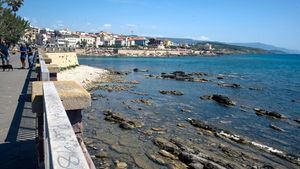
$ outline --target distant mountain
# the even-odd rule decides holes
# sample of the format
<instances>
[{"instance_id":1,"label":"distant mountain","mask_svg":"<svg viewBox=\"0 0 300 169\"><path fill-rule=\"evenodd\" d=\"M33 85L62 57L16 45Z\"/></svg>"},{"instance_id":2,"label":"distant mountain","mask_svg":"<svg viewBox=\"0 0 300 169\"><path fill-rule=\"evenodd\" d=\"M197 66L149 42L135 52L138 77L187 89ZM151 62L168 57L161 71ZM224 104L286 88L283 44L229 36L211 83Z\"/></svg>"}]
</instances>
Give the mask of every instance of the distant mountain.
<instances>
[{"instance_id":1,"label":"distant mountain","mask_svg":"<svg viewBox=\"0 0 300 169\"><path fill-rule=\"evenodd\" d=\"M272 53L276 53L280 54L284 53L291 54L300 54L300 51L287 49L285 48L278 47L271 45L258 42L254 42L256 43L229 43L233 45L243 46L247 47L258 48L271 51Z\"/></svg>"},{"instance_id":2,"label":"distant mountain","mask_svg":"<svg viewBox=\"0 0 300 169\"><path fill-rule=\"evenodd\" d=\"M233 49L235 48L237 50L248 50L250 51L254 49L255 50L260 52L264 52L268 51L269 53L282 54L300 54L300 51L287 49L285 48L278 47L271 45L258 42L250 43L230 43L214 41L204 41L187 38L176 38L164 37L160 37L160 39L166 39L170 40L175 43L180 44L188 44L193 45L207 43L213 44L215 45ZM233 45L231 46L226 46L226 44L229 45ZM263 50L265 51L260 51L260 49ZM241 48L243 47L248 47L246 48Z\"/></svg>"}]
</instances>

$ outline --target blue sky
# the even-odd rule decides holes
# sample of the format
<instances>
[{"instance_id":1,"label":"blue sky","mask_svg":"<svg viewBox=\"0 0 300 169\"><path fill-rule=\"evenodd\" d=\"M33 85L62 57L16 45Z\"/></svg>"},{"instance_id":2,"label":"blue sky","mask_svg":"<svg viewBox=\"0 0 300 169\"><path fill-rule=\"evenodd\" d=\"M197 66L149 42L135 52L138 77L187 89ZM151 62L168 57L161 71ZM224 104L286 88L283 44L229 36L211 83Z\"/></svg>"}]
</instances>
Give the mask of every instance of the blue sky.
<instances>
[{"instance_id":1,"label":"blue sky","mask_svg":"<svg viewBox=\"0 0 300 169\"><path fill-rule=\"evenodd\" d=\"M24 5L18 13L22 16L25 17L35 26L57 29L69 28L71 30L76 30L93 32L97 32L101 30L124 34L129 34L133 31L134 34L152 36L177 37L226 42L261 42L287 48L300 50L300 0L25 0Z\"/></svg>"}]
</instances>

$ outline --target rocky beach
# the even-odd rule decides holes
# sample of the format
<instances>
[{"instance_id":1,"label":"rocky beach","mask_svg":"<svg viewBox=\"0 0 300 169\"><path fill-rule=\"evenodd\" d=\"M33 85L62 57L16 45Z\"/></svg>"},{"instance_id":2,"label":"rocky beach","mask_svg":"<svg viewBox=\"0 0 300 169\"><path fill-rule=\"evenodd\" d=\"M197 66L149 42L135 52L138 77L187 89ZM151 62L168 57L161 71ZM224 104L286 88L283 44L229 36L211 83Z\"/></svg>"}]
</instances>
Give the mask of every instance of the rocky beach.
<instances>
[{"instance_id":1,"label":"rocky beach","mask_svg":"<svg viewBox=\"0 0 300 169\"><path fill-rule=\"evenodd\" d=\"M300 137L298 133L299 127L299 106L297 84L291 84L285 88L294 92L288 92L288 97L278 94L283 90L277 91L272 79L266 80L254 72L239 72L230 66L233 70L224 66L232 64L231 58L225 58L220 64L220 58L213 58L215 63L210 65L210 59L206 58L206 67L202 58L176 59L155 59L103 58L79 58L80 63L87 65L106 69L105 73L87 87L92 97L92 106L84 111L83 115L85 130L85 142L97 168L195 168L296 168L300 167L299 148L297 141ZM245 57L236 56L233 60L243 61ZM198 63L200 68L195 68L194 63ZM280 74L274 80L278 81ZM279 82L285 82L283 78ZM278 108L277 105L284 105ZM88 73L82 77L87 77ZM271 98L273 102L268 101Z\"/></svg>"},{"instance_id":2,"label":"rocky beach","mask_svg":"<svg viewBox=\"0 0 300 169\"><path fill-rule=\"evenodd\" d=\"M84 65L79 65L81 66L76 66L76 67L65 70L58 73L58 80L61 81L67 80L68 81L74 81L76 82L85 88L89 88L89 86L96 82L98 82L104 79L108 73L108 71L100 68L97 68Z\"/></svg>"}]
</instances>

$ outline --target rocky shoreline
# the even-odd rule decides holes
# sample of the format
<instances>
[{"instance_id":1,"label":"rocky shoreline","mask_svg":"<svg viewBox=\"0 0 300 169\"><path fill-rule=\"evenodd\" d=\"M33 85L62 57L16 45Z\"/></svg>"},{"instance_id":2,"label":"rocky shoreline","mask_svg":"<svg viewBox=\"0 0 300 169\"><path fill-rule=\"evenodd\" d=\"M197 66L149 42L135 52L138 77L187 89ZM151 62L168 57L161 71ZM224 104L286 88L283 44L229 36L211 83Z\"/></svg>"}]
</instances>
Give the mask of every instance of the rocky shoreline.
<instances>
[{"instance_id":1,"label":"rocky shoreline","mask_svg":"<svg viewBox=\"0 0 300 169\"><path fill-rule=\"evenodd\" d=\"M126 72L112 71L111 69L104 79L90 85L88 88L92 93L92 99L96 102L100 102L105 105L114 109L104 109L93 104L91 108L84 110L84 120L86 128L85 142L95 163L98 168L151 168L196 169L251 168L298 168L300 165L300 159L297 155L293 155L286 152L264 144L213 125L203 120L191 117L182 119L178 118L169 125L164 124L158 125L154 117L158 117L159 112L150 112L152 107L157 106L158 102L147 93L140 93L133 90L140 84L137 80L129 81L124 80L124 77L133 73L144 73L146 78L155 78L165 80L173 80L186 82L203 83L211 83L217 87L231 88L236 91L242 88L247 88L251 91L253 87L248 87L233 83L227 83L220 81L229 77L228 75L220 74L212 74L203 72L187 73L180 71L165 73L163 72L159 75L145 74L149 71L136 68ZM242 111L251 112L262 118L267 117L276 120L287 120L291 123L297 123L297 119L291 119L284 114L255 107L243 105L237 106L238 100L232 100L227 96L215 93L215 94L199 96L198 100L211 101L228 108L237 107ZM186 93L176 90L160 90L156 93L163 95L168 95L174 97L183 97ZM119 95L133 95L133 97L127 100L114 100L114 94ZM274 124L268 126L275 131L280 132L284 132L284 130ZM184 113L190 114L193 110L186 107L179 110Z\"/></svg>"}]
</instances>

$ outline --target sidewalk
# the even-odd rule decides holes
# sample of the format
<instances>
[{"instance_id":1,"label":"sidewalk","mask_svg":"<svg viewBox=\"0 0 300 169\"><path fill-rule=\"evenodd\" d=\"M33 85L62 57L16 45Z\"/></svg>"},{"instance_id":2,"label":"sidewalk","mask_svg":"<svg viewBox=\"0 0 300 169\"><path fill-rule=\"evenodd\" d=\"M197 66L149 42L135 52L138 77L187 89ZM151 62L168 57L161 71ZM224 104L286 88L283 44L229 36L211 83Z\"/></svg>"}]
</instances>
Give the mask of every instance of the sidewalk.
<instances>
[{"instance_id":1,"label":"sidewalk","mask_svg":"<svg viewBox=\"0 0 300 169\"><path fill-rule=\"evenodd\" d=\"M19 69L21 66L21 64L18 56L12 56L10 59L13 66L15 70L8 72L3 72L0 69L0 153L0 168L5 169L12 168L29 169L35 168L36 154L36 146L35 142L36 134L36 115L32 113L31 108L30 91L31 93L31 85L30 81L34 80L33 73L27 69Z\"/></svg>"}]
</instances>

